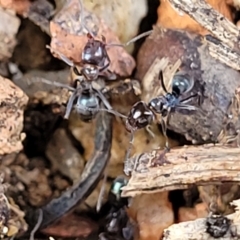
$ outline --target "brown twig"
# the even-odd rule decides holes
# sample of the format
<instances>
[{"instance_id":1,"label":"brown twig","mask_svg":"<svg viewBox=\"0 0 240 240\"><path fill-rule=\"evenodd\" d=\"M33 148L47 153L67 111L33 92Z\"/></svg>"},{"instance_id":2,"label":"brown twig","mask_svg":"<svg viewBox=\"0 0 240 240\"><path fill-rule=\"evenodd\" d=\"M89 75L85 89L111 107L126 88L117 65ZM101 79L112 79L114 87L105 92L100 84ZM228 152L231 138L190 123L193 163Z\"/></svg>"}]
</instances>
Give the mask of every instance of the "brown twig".
<instances>
[{"instance_id":1,"label":"brown twig","mask_svg":"<svg viewBox=\"0 0 240 240\"><path fill-rule=\"evenodd\" d=\"M97 118L95 138L95 150L92 157L88 162L85 167L81 176L77 182L70 188L65 191L57 198L51 200L48 204L41 208L43 214L43 218L39 230L43 229L47 227L59 219L64 215L74 209L78 204L86 199L91 193L94 188L101 178L104 170L107 164L110 157L111 144L112 134L112 119L111 115L105 112L100 112ZM27 215L28 220L31 224L29 231L34 227L37 221L39 215L38 210L34 211L29 211Z\"/></svg>"},{"instance_id":2,"label":"brown twig","mask_svg":"<svg viewBox=\"0 0 240 240\"><path fill-rule=\"evenodd\" d=\"M173 149L168 153L166 155L166 160L170 162L170 164L166 164L162 166L154 167L150 167L152 160L159 156L162 151L157 150L147 153L142 154L138 159L138 163L137 167L133 172L127 186L123 187L122 196L127 197L138 195L144 193L160 192L165 191L188 188L190 186L194 184L200 185L211 184L220 184L223 182L239 182L240 178L239 174L240 168L240 163L239 158L240 152L240 148L219 145L207 144L209 145L197 146L189 146ZM134 157L132 160L135 161Z\"/></svg>"},{"instance_id":3,"label":"brown twig","mask_svg":"<svg viewBox=\"0 0 240 240\"><path fill-rule=\"evenodd\" d=\"M230 21L226 18L220 13L212 8L206 1L202 0L195 1L191 0L168 0L177 10L183 11L194 19L201 25L211 32L215 37L206 37L205 40L209 45L210 54L214 57L218 59L226 64L231 67L238 70L240 69L240 64L239 60L240 54L240 47L239 43L240 35L239 29Z\"/></svg>"},{"instance_id":4,"label":"brown twig","mask_svg":"<svg viewBox=\"0 0 240 240\"><path fill-rule=\"evenodd\" d=\"M163 240L177 240L181 239L188 240L194 239L203 240L207 239L209 240L213 240L217 238L215 238L211 237L206 231L206 220L205 218L201 218L193 221L189 221L171 225L171 226L164 230L164 235ZM231 220L231 225L229 229L226 234L222 237L217 239L220 239L224 240L235 239L239 239L240 233L240 213L239 209L240 205L240 200L236 200L232 202L232 205L236 206L236 212L232 214L226 216L227 218Z\"/></svg>"}]
</instances>

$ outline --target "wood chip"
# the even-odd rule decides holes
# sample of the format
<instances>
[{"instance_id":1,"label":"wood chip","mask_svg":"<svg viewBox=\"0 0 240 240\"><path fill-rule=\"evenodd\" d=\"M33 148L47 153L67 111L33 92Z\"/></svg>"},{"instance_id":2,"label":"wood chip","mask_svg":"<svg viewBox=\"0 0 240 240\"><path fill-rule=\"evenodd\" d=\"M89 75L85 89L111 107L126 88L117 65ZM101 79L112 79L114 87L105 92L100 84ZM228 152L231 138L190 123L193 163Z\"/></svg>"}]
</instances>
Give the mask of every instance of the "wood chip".
<instances>
[{"instance_id":1,"label":"wood chip","mask_svg":"<svg viewBox=\"0 0 240 240\"><path fill-rule=\"evenodd\" d=\"M138 161L135 164L136 168L133 170L132 175L127 185L122 188L122 196L127 197L132 197L144 193L160 192L179 189L184 189L195 184L199 185L220 184L224 182L239 182L240 178L239 174L240 168L239 156L240 152L240 148L209 144L208 145L196 146L189 146L171 149L169 153L166 154L166 160L171 163L156 167L150 167L151 161L158 157L162 150L155 150L151 152L142 154L139 158L138 156L133 157L132 161Z\"/></svg>"}]
</instances>

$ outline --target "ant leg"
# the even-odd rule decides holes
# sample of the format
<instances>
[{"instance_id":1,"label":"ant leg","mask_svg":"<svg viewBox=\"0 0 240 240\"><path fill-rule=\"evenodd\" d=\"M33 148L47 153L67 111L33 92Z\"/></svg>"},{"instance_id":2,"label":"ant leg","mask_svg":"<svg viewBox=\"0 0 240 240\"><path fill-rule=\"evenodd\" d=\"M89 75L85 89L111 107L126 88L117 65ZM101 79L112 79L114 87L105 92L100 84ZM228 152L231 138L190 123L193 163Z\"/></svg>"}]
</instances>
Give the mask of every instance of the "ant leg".
<instances>
[{"instance_id":1,"label":"ant leg","mask_svg":"<svg viewBox=\"0 0 240 240\"><path fill-rule=\"evenodd\" d=\"M159 75L159 79L161 83L163 89L165 93L169 93L168 92L164 83L163 74L162 70L160 70Z\"/></svg>"},{"instance_id":2,"label":"ant leg","mask_svg":"<svg viewBox=\"0 0 240 240\"><path fill-rule=\"evenodd\" d=\"M74 101L77 96L76 92L73 92L71 96L68 101L66 109L66 112L64 116L64 119L68 119L72 109Z\"/></svg>"},{"instance_id":3,"label":"ant leg","mask_svg":"<svg viewBox=\"0 0 240 240\"><path fill-rule=\"evenodd\" d=\"M97 109L99 110L106 111L122 118L126 118L125 119L128 117L114 110L113 109L112 107L106 98L102 93L100 90L93 88L93 91L94 89L97 93L97 94L102 101L106 108L107 109Z\"/></svg>"},{"instance_id":4,"label":"ant leg","mask_svg":"<svg viewBox=\"0 0 240 240\"><path fill-rule=\"evenodd\" d=\"M185 98L181 100L180 99L180 103L185 103L189 101L189 100L198 96L198 94L193 94L195 95L190 95L190 96Z\"/></svg>"},{"instance_id":5,"label":"ant leg","mask_svg":"<svg viewBox=\"0 0 240 240\"><path fill-rule=\"evenodd\" d=\"M35 77L31 78L31 80L29 79L27 79L28 86L29 85L33 84L33 82L42 82L46 84L56 86L56 87L65 88L71 91L72 91L76 90L72 87L65 84L60 83L55 81L51 81L43 78L38 77Z\"/></svg>"},{"instance_id":6,"label":"ant leg","mask_svg":"<svg viewBox=\"0 0 240 240\"><path fill-rule=\"evenodd\" d=\"M155 135L151 129L150 125L149 124L146 128L147 131L152 138L155 138Z\"/></svg>"},{"instance_id":7,"label":"ant leg","mask_svg":"<svg viewBox=\"0 0 240 240\"><path fill-rule=\"evenodd\" d=\"M93 113L93 111L97 112L99 111L103 111L111 113L116 116L126 119L127 119L127 116L124 115L112 109L101 108L95 109L89 108L85 106L84 109L85 110L92 111Z\"/></svg>"},{"instance_id":8,"label":"ant leg","mask_svg":"<svg viewBox=\"0 0 240 240\"><path fill-rule=\"evenodd\" d=\"M66 63L68 65L72 67L74 67L74 63L68 58L58 51L57 50L53 50L48 44L46 47L46 48L51 50L51 51L56 53L57 54L58 54L62 61Z\"/></svg>"},{"instance_id":9,"label":"ant leg","mask_svg":"<svg viewBox=\"0 0 240 240\"><path fill-rule=\"evenodd\" d=\"M106 46L114 46L125 47L131 44L132 43L133 43L142 38L149 35L154 31L152 30L145 32L141 34L140 34L137 36L133 38L127 42L122 44L113 44L115 43L111 44L107 44Z\"/></svg>"},{"instance_id":10,"label":"ant leg","mask_svg":"<svg viewBox=\"0 0 240 240\"><path fill-rule=\"evenodd\" d=\"M166 140L166 142L165 147L163 151L158 157L151 161L151 165L152 167L164 165L162 164L167 164L171 163L165 158L166 152L167 154L170 150L167 134L166 131L167 133L167 128L166 124L167 125L169 113L168 112L168 116L167 114L165 121L162 117L161 120L161 124L164 136L165 136Z\"/></svg>"},{"instance_id":11,"label":"ant leg","mask_svg":"<svg viewBox=\"0 0 240 240\"><path fill-rule=\"evenodd\" d=\"M99 69L99 72L103 72L104 70L108 68L111 62L111 61L107 53L106 56L105 56L107 60L107 62L103 67Z\"/></svg>"},{"instance_id":12,"label":"ant leg","mask_svg":"<svg viewBox=\"0 0 240 240\"><path fill-rule=\"evenodd\" d=\"M194 106L185 104L178 104L180 105L176 105L175 108L180 109L192 111L196 111L198 108Z\"/></svg>"},{"instance_id":13,"label":"ant leg","mask_svg":"<svg viewBox=\"0 0 240 240\"><path fill-rule=\"evenodd\" d=\"M117 75L108 69L107 68L104 72L104 74L101 74L108 80L116 80L117 79Z\"/></svg>"},{"instance_id":14,"label":"ant leg","mask_svg":"<svg viewBox=\"0 0 240 240\"><path fill-rule=\"evenodd\" d=\"M166 139L166 144L165 145L166 149L169 149L169 145L167 133L167 125L169 113L168 113L165 120L162 118L161 119L161 123L163 134Z\"/></svg>"},{"instance_id":15,"label":"ant leg","mask_svg":"<svg viewBox=\"0 0 240 240\"><path fill-rule=\"evenodd\" d=\"M102 101L105 106L108 110L112 110L112 108L110 104L106 98L102 93L101 91L95 88L92 89L97 92L97 94Z\"/></svg>"},{"instance_id":16,"label":"ant leg","mask_svg":"<svg viewBox=\"0 0 240 240\"><path fill-rule=\"evenodd\" d=\"M132 149L134 137L134 133L135 132L131 131L130 140L129 144L130 144L128 149L126 155L124 163L124 172L128 177L129 175L132 170L132 164L130 160L130 154Z\"/></svg>"}]
</instances>

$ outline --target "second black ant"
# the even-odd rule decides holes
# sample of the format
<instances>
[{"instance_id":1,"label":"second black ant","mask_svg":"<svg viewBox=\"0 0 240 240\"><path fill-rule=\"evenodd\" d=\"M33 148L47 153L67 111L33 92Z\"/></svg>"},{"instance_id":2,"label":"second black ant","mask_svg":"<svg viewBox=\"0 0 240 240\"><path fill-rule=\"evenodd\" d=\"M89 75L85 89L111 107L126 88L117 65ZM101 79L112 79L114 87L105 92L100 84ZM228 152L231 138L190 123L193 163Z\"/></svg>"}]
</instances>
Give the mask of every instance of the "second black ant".
<instances>
[{"instance_id":1,"label":"second black ant","mask_svg":"<svg viewBox=\"0 0 240 240\"><path fill-rule=\"evenodd\" d=\"M129 170L128 161L132 145L133 137L133 133L138 130L146 127L152 123L160 117L160 122L162 127L163 133L166 139L166 145L165 149L164 154L170 150L169 147L167 135L167 126L170 114L175 111L180 110L196 111L198 107L188 104L192 99L198 97L198 103L200 104L199 94L197 93L184 98L183 96L188 93L193 89L194 83L194 79L188 75L182 72L179 72L175 74L172 80L172 91L168 92L165 86L163 77L163 73L161 70L159 73L159 80L164 91L165 95L156 97L150 100L148 104L143 101L136 102L131 109L126 121L126 128L132 135L130 143L130 147L126 155L125 172L128 176Z\"/></svg>"}]
</instances>

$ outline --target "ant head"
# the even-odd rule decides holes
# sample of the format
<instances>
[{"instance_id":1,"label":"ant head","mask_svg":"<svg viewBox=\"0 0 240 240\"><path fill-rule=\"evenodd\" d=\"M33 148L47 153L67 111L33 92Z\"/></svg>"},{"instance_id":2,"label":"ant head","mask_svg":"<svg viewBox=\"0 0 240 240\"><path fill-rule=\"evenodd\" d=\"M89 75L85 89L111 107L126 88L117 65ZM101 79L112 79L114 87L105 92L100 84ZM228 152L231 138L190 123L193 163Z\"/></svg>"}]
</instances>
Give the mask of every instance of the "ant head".
<instances>
[{"instance_id":1,"label":"ant head","mask_svg":"<svg viewBox=\"0 0 240 240\"><path fill-rule=\"evenodd\" d=\"M105 42L99 41L100 40L95 40L89 33L88 35L88 41L85 46L82 53L82 63L85 64L90 64L95 65L99 67L103 67L105 62L107 59L107 54Z\"/></svg>"},{"instance_id":2,"label":"ant head","mask_svg":"<svg viewBox=\"0 0 240 240\"><path fill-rule=\"evenodd\" d=\"M159 97L153 98L149 103L148 105L150 109L154 112L158 114L161 114L162 116L166 116L168 111L167 107L168 106L167 99L167 98L161 96ZM166 94L169 95L171 94Z\"/></svg>"},{"instance_id":3,"label":"ant head","mask_svg":"<svg viewBox=\"0 0 240 240\"><path fill-rule=\"evenodd\" d=\"M147 104L142 101L135 103L131 109L127 119L126 122L126 127L128 131L132 132L139 129L146 127L153 122L154 118L154 114L151 110L147 105Z\"/></svg>"}]
</instances>

